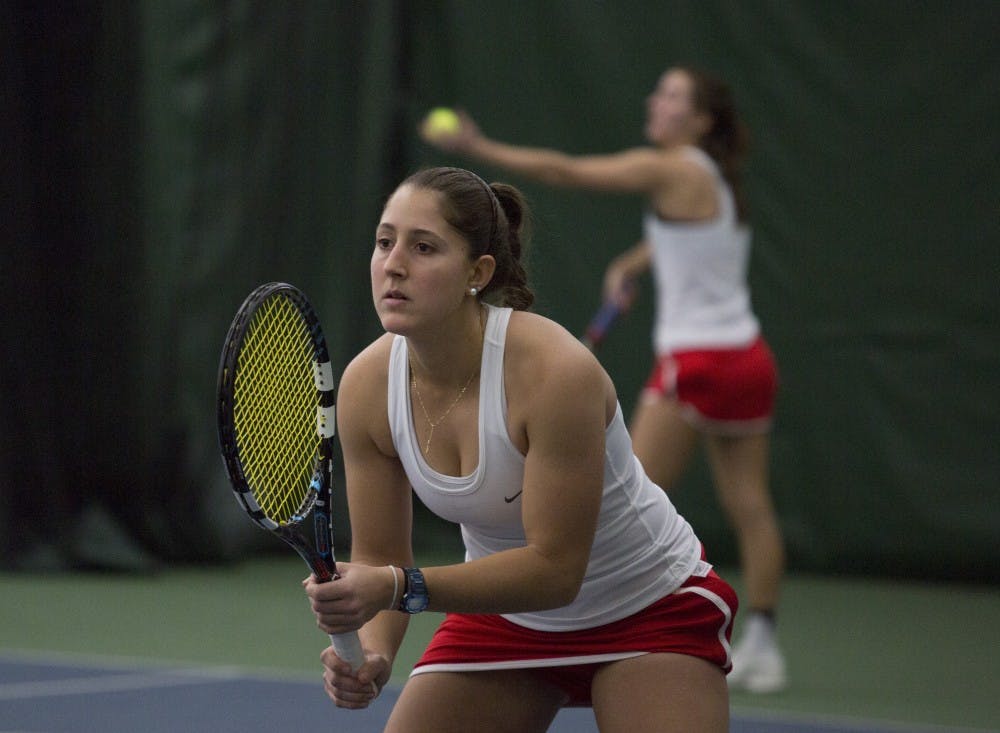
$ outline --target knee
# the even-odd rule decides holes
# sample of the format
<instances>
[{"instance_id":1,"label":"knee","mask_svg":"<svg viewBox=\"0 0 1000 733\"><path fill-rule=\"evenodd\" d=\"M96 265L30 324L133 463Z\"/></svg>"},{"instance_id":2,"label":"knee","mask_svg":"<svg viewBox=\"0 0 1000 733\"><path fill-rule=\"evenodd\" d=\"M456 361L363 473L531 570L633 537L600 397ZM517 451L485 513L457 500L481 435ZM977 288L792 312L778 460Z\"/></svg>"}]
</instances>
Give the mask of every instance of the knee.
<instances>
[{"instance_id":1,"label":"knee","mask_svg":"<svg viewBox=\"0 0 1000 733\"><path fill-rule=\"evenodd\" d=\"M729 490L720 492L719 500L723 509L729 517L733 525L744 529L765 528L776 523L774 507L766 488L758 485L746 484L738 484Z\"/></svg>"}]
</instances>

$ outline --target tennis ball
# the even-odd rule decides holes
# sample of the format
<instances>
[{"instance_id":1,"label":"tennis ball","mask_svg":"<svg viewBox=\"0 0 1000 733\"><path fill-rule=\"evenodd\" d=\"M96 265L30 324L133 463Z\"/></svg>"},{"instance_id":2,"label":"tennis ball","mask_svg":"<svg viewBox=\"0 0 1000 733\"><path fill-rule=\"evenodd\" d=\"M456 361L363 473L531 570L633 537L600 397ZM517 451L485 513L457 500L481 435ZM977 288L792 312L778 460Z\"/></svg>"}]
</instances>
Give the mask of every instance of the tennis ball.
<instances>
[{"instance_id":1,"label":"tennis ball","mask_svg":"<svg viewBox=\"0 0 1000 733\"><path fill-rule=\"evenodd\" d=\"M453 135L459 132L461 128L461 122L459 117L454 110L444 107L439 107L431 110L425 118L424 127L425 133L431 137L437 137Z\"/></svg>"}]
</instances>

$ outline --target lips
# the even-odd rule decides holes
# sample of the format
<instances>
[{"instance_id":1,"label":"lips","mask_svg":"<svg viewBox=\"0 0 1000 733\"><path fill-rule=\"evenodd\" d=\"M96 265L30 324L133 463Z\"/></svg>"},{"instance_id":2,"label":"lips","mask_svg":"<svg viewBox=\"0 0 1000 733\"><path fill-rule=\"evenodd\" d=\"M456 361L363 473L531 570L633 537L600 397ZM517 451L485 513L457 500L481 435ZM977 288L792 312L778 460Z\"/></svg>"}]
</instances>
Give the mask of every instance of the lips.
<instances>
[{"instance_id":1,"label":"lips","mask_svg":"<svg viewBox=\"0 0 1000 733\"><path fill-rule=\"evenodd\" d=\"M401 291L393 289L388 291L384 294L383 299L388 300L406 300L408 299Z\"/></svg>"}]
</instances>

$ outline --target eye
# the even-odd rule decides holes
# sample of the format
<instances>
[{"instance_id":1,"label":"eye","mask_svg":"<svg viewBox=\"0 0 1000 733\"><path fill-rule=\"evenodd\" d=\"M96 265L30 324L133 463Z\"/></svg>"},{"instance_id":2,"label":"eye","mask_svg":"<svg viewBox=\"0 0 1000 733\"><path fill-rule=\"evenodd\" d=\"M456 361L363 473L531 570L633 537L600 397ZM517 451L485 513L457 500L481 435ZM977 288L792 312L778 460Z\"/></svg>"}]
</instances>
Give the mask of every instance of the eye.
<instances>
[{"instance_id":1,"label":"eye","mask_svg":"<svg viewBox=\"0 0 1000 733\"><path fill-rule=\"evenodd\" d=\"M377 236L375 241L375 245L376 249L385 250L391 249L392 245L392 241L389 237L385 236Z\"/></svg>"},{"instance_id":2,"label":"eye","mask_svg":"<svg viewBox=\"0 0 1000 733\"><path fill-rule=\"evenodd\" d=\"M420 253L425 254L429 254L433 252L435 248L434 249L433 245L425 241L418 241L413 247Z\"/></svg>"}]
</instances>

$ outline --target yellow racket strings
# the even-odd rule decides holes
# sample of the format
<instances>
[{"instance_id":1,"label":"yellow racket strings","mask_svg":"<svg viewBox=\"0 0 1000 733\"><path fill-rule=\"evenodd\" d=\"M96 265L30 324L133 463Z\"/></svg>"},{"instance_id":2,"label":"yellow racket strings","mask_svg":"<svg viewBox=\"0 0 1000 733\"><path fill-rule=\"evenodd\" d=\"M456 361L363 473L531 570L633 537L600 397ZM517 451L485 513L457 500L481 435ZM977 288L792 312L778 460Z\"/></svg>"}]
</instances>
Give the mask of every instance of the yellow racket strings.
<instances>
[{"instance_id":1,"label":"yellow racket strings","mask_svg":"<svg viewBox=\"0 0 1000 733\"><path fill-rule=\"evenodd\" d=\"M301 509L309 492L319 440L316 428L317 391L312 373L313 345L307 324L296 306L285 296L280 294L269 298L256 310L239 354L235 378L233 407L235 436L244 473L257 503L268 518L279 524L286 523Z\"/></svg>"}]
</instances>

